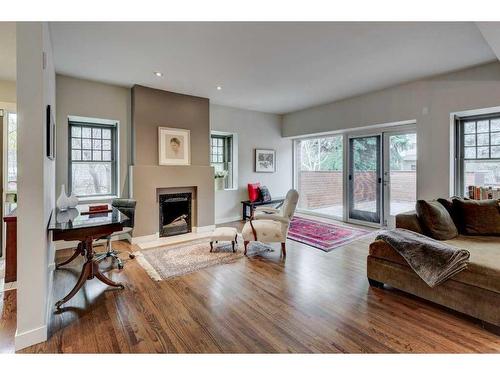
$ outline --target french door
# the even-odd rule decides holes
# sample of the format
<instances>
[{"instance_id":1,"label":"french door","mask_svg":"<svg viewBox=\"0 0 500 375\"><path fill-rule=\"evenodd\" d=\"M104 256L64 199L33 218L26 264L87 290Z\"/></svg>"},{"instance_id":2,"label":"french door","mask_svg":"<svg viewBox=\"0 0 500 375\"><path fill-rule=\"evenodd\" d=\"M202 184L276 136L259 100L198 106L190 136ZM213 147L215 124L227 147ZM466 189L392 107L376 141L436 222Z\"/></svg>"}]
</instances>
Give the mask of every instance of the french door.
<instances>
[{"instance_id":1,"label":"french door","mask_svg":"<svg viewBox=\"0 0 500 375\"><path fill-rule=\"evenodd\" d=\"M396 214L413 210L416 202L416 163L417 159L416 148L416 133L414 129L405 129L397 131L389 131L371 135L350 137L348 145L348 181L347 185L348 193L348 220L375 224L383 226L394 227Z\"/></svg>"},{"instance_id":2,"label":"french door","mask_svg":"<svg viewBox=\"0 0 500 375\"><path fill-rule=\"evenodd\" d=\"M348 179L349 219L375 223L381 223L381 218L382 202L381 198L382 174L381 176L382 166L381 162L382 152L381 135L371 135L369 136L353 137L349 139L349 172Z\"/></svg>"}]
</instances>

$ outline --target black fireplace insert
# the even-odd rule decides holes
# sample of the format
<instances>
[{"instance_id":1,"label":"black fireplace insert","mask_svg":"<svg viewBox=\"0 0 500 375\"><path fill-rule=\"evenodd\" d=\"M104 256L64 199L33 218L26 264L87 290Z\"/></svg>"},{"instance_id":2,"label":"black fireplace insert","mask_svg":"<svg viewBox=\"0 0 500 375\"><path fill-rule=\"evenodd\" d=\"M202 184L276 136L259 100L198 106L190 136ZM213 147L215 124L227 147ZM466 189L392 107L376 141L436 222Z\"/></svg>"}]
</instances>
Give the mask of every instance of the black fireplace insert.
<instances>
[{"instance_id":1,"label":"black fireplace insert","mask_svg":"<svg viewBox=\"0 0 500 375\"><path fill-rule=\"evenodd\" d=\"M192 232L192 193L174 193L172 194L159 194L159 236L164 237L177 235Z\"/></svg>"}]
</instances>

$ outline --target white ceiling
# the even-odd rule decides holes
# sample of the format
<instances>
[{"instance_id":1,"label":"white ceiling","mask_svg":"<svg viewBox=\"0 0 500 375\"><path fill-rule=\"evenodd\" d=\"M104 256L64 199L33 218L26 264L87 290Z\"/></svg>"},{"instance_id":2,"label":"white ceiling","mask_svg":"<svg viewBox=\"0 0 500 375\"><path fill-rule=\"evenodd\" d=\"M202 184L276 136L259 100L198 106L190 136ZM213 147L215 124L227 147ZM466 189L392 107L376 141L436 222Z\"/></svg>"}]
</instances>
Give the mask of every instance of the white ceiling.
<instances>
[{"instance_id":1,"label":"white ceiling","mask_svg":"<svg viewBox=\"0 0 500 375\"><path fill-rule=\"evenodd\" d=\"M495 55L473 22L414 23L372 23L368 22L348 23L177 23L171 22L153 23L123 22L87 23L64 22L50 24L56 69L59 73L126 86L138 84L186 94L208 97L212 102L230 106L281 114L387 87L401 83L495 60ZM153 76L154 71L164 72L163 79ZM215 89L217 85L224 87L220 92Z\"/></svg>"},{"instance_id":2,"label":"white ceiling","mask_svg":"<svg viewBox=\"0 0 500 375\"><path fill-rule=\"evenodd\" d=\"M15 81L16 79L16 26L14 22L0 22L0 80Z\"/></svg>"}]
</instances>

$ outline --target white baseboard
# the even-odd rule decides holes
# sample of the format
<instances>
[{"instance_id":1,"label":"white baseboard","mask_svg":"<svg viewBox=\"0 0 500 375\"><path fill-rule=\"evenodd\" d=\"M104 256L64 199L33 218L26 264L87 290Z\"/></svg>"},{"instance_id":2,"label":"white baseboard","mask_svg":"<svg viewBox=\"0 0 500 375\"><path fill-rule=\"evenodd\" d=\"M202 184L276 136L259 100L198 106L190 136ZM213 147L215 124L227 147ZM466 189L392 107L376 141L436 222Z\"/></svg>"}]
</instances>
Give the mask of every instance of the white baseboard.
<instances>
[{"instance_id":1,"label":"white baseboard","mask_svg":"<svg viewBox=\"0 0 500 375\"><path fill-rule=\"evenodd\" d=\"M15 350L17 351L36 344L46 341L48 336L48 328L46 324L37 328L24 332L20 333L16 330L15 339Z\"/></svg>"},{"instance_id":2,"label":"white baseboard","mask_svg":"<svg viewBox=\"0 0 500 375\"><path fill-rule=\"evenodd\" d=\"M217 225L232 222L237 221L241 221L241 215L236 216L231 217L216 219L215 222Z\"/></svg>"}]
</instances>

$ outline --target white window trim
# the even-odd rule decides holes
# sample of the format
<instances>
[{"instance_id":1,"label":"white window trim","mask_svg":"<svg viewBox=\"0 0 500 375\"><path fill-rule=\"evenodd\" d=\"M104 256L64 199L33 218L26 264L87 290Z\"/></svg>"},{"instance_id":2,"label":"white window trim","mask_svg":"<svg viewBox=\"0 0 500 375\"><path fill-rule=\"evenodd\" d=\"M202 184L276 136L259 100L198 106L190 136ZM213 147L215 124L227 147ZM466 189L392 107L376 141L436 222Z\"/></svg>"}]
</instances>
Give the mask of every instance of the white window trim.
<instances>
[{"instance_id":1,"label":"white window trim","mask_svg":"<svg viewBox=\"0 0 500 375\"><path fill-rule=\"evenodd\" d=\"M70 115L67 119L68 134L67 137L69 137L70 125L71 122L83 122L94 123L98 125L101 124L115 125L116 127L116 195L96 196L82 196L78 197L79 201L93 201L98 202L112 199L121 197L121 183L120 185L121 177L121 173L120 169L121 161L120 154L121 156L120 137L121 129L120 125L120 121L116 120L104 119L87 117ZM68 147L67 152L67 161L68 163L71 156L71 151ZM70 185L68 180L66 186ZM68 178L70 174L67 172ZM68 167L65 168L68 170Z\"/></svg>"},{"instance_id":2,"label":"white window trim","mask_svg":"<svg viewBox=\"0 0 500 375\"><path fill-rule=\"evenodd\" d=\"M456 119L462 117L476 116L493 114L500 112L500 106L494 106L496 107L491 107L479 109L475 109L455 112L450 113L450 124L449 128L450 134L450 146L449 169L450 173L449 186L449 196L453 196L457 193L455 188L456 186L456 178L458 174L457 168L458 168L456 157L456 141L457 143L456 134Z\"/></svg>"},{"instance_id":3,"label":"white window trim","mask_svg":"<svg viewBox=\"0 0 500 375\"><path fill-rule=\"evenodd\" d=\"M238 133L219 131L215 130L211 130L210 135L210 143L211 141L211 135L228 136L232 136L232 152L233 174L233 186L230 188L224 188L223 191L235 191L239 189L238 169L239 163L238 157L239 151Z\"/></svg>"}]
</instances>

